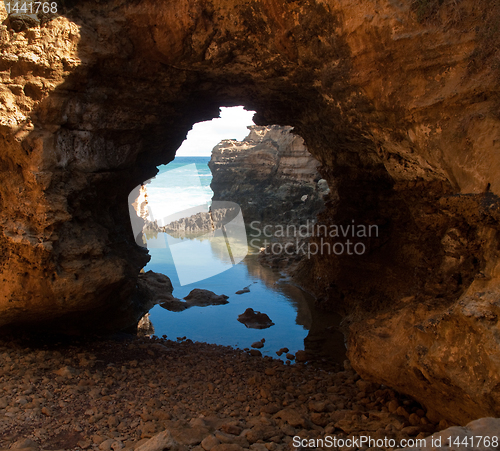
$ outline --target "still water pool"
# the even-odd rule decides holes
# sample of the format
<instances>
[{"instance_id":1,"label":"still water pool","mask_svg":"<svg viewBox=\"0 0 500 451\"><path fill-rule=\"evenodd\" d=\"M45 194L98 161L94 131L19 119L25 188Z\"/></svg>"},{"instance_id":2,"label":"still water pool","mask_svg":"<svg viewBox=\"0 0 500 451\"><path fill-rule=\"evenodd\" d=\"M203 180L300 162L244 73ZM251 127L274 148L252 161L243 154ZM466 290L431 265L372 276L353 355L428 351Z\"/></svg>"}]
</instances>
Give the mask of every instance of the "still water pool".
<instances>
[{"instance_id":1,"label":"still water pool","mask_svg":"<svg viewBox=\"0 0 500 451\"><path fill-rule=\"evenodd\" d=\"M174 287L173 295L178 298L186 297L193 288L200 288L229 296L227 305L195 307L179 312L170 312L157 305L150 312L156 335L160 336L165 334L171 339L185 336L195 341L201 341L242 348L249 347L254 342L266 338L265 346L260 351L265 355L275 355L276 351L283 347L288 347L292 353L304 347L304 340L311 325L311 316L310 307L313 302L312 297L297 287L288 284L270 269L262 267L257 261L256 256L249 255L240 263L220 274L192 284L180 286L169 249L150 249L152 259L146 269L169 275ZM275 324L267 329L252 329L237 321L238 315L242 314L248 307L267 314ZM208 241L189 240L193 259L193 271L196 271L196 255L203 254L206 259ZM247 286L251 291L240 295L234 293ZM213 252L214 265L219 265L218 254ZM166 239L160 233L157 240Z\"/></svg>"},{"instance_id":2,"label":"still water pool","mask_svg":"<svg viewBox=\"0 0 500 451\"><path fill-rule=\"evenodd\" d=\"M196 287L228 296L228 304L204 307L192 307L181 312L171 312L157 305L149 312L157 336L167 335L170 340L182 336L193 340L248 349L253 342L265 339L265 345L260 351L265 355L277 357L276 352L285 346L292 353L305 348L304 341L312 326L314 331L312 339L323 342L330 341L330 352L336 360L343 361L343 337L333 326L339 323L338 316L315 311L313 298L278 273L259 264L256 255L250 254L240 263L233 265L226 258L216 241L204 239L173 238L163 232L147 238L151 260L144 269L164 274L170 278L174 288L173 295L180 300ZM172 164L162 168L159 175L147 186L149 202L158 217L196 205L200 199L210 199L210 171L207 166L208 159L176 158ZM187 285L181 285L168 243L182 246L183 266L187 263L198 281ZM247 308L266 313L275 324L267 329L251 329L236 320ZM195 162L201 177L191 183L184 173L184 165ZM234 293L247 287L249 292L239 295ZM219 275L203 278L220 271ZM180 263L176 254L176 263Z\"/></svg>"}]
</instances>

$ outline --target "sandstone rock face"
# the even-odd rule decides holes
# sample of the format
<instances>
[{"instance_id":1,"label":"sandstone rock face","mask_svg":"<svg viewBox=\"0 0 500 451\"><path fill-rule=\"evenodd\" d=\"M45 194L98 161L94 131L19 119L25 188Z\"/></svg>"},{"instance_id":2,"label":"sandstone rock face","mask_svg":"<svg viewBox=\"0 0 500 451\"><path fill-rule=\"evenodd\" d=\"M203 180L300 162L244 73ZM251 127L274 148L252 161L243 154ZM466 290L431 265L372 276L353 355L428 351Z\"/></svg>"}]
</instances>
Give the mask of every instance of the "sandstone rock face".
<instances>
[{"instance_id":1,"label":"sandstone rock face","mask_svg":"<svg viewBox=\"0 0 500 451\"><path fill-rule=\"evenodd\" d=\"M320 163L307 151L302 138L292 133L292 127L268 126L249 126L250 134L242 141L224 140L213 149L209 166L213 175L211 187L214 192L213 200L232 201L240 205L247 225L256 220L263 224L274 223L286 224L291 222L300 223L315 219L318 212L324 207L323 196L328 188L317 182L322 179L317 170Z\"/></svg>"},{"instance_id":2,"label":"sandstone rock face","mask_svg":"<svg viewBox=\"0 0 500 451\"><path fill-rule=\"evenodd\" d=\"M139 321L137 327L137 334L140 336L149 336L153 335L155 331L154 326L151 321L149 312L148 314L147 312Z\"/></svg>"},{"instance_id":3,"label":"sandstone rock face","mask_svg":"<svg viewBox=\"0 0 500 451\"><path fill-rule=\"evenodd\" d=\"M320 296L325 307L341 309L350 316L345 320L352 366L364 376L403 390L448 419L464 424L475 417L500 415L498 399L498 297L500 289L498 202L500 191L500 130L498 86L498 5L487 1L429 2L427 10L412 1L325 0L292 2L262 0L249 3L216 0L176 2L152 1L73 2L74 10L22 31L0 25L0 139L0 221L1 325L42 324L66 329L97 328L126 326L137 314L119 322L117 315L147 304L137 276L150 257L137 245L128 218L128 193L155 174L156 165L169 162L193 123L215 117L219 107L241 104L257 111L256 123L291 125L321 165L319 171L331 190L330 201L319 219L324 224L357 222L379 226L379 235L364 240L368 250L364 255L316 256L301 268L301 281Z\"/></svg>"}]
</instances>

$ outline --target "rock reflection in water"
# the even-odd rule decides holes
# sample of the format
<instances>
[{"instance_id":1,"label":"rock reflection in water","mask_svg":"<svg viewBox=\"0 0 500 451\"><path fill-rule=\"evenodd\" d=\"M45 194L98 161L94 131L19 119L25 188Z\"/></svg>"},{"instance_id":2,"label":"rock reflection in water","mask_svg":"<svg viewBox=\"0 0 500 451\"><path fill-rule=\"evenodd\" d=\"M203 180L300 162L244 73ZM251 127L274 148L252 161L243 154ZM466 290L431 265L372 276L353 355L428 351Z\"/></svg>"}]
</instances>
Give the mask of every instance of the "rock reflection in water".
<instances>
[{"instance_id":1,"label":"rock reflection in water","mask_svg":"<svg viewBox=\"0 0 500 451\"><path fill-rule=\"evenodd\" d=\"M330 362L342 364L345 359L346 348L344 342L344 336L339 329L341 319L339 315L318 310L315 305L315 299L310 295L271 269L261 265L255 255L249 255L244 262L252 276L262 281L269 289L278 291L284 295L297 312L295 323L302 326L310 332L304 340L305 350L310 354L319 357L328 357Z\"/></svg>"},{"instance_id":2,"label":"rock reflection in water","mask_svg":"<svg viewBox=\"0 0 500 451\"><path fill-rule=\"evenodd\" d=\"M147 268L167 275L171 278L174 289L174 297L181 298L185 296L194 288L202 288L229 296L229 304L199 308L195 307L176 313L167 311L158 306L151 309L151 317L157 335L186 336L196 341L202 341L245 348L264 337L266 341L261 353L276 357L276 351L285 346L293 353L304 348L304 340L307 334L306 330L310 330L308 337L313 339L306 342L306 351L313 353L338 353L337 361L344 361L343 337L339 334L331 334L321 323L318 327L315 323L325 317L314 310L314 298L295 286L284 280L280 274L259 264L256 255L248 255L241 264L233 265L228 261L228 270L217 275L182 287L177 279L175 266L168 249L161 249L157 246L151 246L150 251L152 259ZM229 258L225 239L214 239L210 236L192 237L181 238L190 254L185 260L193 260L193 272L200 265L199 258L201 247L211 249L204 257L211 253L212 262L204 263L214 266ZM247 328L236 320L243 313L248 307L267 314L276 325L264 330ZM246 286L250 286L250 292L240 295L234 294ZM333 321L329 316L325 321L330 325L340 322L336 317ZM166 242L159 232L153 240ZM335 346L329 338L335 338L338 342ZM247 243L237 243L242 246Z\"/></svg>"},{"instance_id":3,"label":"rock reflection in water","mask_svg":"<svg viewBox=\"0 0 500 451\"><path fill-rule=\"evenodd\" d=\"M285 296L289 303L293 306L297 313L295 323L302 326L308 330L311 328L312 322L311 305L315 300L301 289L291 284L285 282L280 274L268 268L264 267L259 263L256 255L249 255L243 262L247 266L249 274L255 278L260 280L265 284L268 289L279 292Z\"/></svg>"}]
</instances>

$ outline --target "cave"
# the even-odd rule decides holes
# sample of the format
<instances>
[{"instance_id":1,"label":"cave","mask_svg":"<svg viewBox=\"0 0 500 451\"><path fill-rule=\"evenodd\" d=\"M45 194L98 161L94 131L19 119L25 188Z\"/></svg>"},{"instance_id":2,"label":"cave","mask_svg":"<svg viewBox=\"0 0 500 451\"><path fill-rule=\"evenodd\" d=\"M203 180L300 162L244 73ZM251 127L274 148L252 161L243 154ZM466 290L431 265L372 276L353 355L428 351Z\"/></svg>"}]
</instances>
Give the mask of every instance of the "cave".
<instances>
[{"instance_id":1,"label":"cave","mask_svg":"<svg viewBox=\"0 0 500 451\"><path fill-rule=\"evenodd\" d=\"M168 163L194 123L217 117L219 105L244 105L257 112L255 124L292 125L321 165L320 171L333 193L319 223L378 225L379 235L367 241L366 256L315 257L294 273L297 281L317 296L319 307L343 313L350 364L363 377L408 394L426 406L432 414L462 425L475 418L499 415L498 326L499 180L498 49L492 29L499 19L499 8L482 1L441 2L423 13L411 0L366 2L304 0L283 3L267 0L250 2L194 1L179 3L144 0L108 2L95 0L67 2L67 9L43 23L19 30L2 10L0 70L3 76L0 118L3 153L0 157L1 189L1 325L8 330L36 327L66 330L122 330L138 321L150 296L146 278L138 275L150 257L135 241L128 219L127 195L134 187L155 175L157 165Z\"/></svg>"}]
</instances>

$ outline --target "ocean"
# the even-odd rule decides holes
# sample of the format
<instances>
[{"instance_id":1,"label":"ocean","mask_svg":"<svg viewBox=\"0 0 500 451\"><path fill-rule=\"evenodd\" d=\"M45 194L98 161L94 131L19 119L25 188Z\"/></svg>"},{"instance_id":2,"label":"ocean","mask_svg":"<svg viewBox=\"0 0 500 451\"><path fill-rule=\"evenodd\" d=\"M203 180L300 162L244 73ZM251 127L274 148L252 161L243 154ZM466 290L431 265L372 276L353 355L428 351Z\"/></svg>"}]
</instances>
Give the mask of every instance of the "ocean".
<instances>
[{"instance_id":1,"label":"ocean","mask_svg":"<svg viewBox=\"0 0 500 451\"><path fill-rule=\"evenodd\" d=\"M149 204L153 211L155 219L161 219L192 207L210 203L213 193L210 187L212 175L208 165L211 157L177 157L167 165L159 166L159 172L147 187Z\"/></svg>"}]
</instances>

